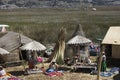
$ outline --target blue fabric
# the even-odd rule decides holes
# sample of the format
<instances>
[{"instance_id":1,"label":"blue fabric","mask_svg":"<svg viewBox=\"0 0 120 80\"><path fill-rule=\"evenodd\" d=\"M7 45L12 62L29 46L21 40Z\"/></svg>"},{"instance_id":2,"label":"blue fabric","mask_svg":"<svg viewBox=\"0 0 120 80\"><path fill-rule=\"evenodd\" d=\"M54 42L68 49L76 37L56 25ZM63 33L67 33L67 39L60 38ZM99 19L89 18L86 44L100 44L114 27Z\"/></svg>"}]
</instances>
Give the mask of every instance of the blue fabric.
<instances>
[{"instance_id":1,"label":"blue fabric","mask_svg":"<svg viewBox=\"0 0 120 80\"><path fill-rule=\"evenodd\" d=\"M112 75L112 73L110 72L101 72L101 74L100 75L104 77L108 77Z\"/></svg>"},{"instance_id":2,"label":"blue fabric","mask_svg":"<svg viewBox=\"0 0 120 80\"><path fill-rule=\"evenodd\" d=\"M109 71L114 74L118 74L120 69L120 68L116 67L113 68Z\"/></svg>"},{"instance_id":3,"label":"blue fabric","mask_svg":"<svg viewBox=\"0 0 120 80\"><path fill-rule=\"evenodd\" d=\"M110 72L114 72L113 73L120 70L119 69L118 67L115 67L111 69Z\"/></svg>"},{"instance_id":4,"label":"blue fabric","mask_svg":"<svg viewBox=\"0 0 120 80\"><path fill-rule=\"evenodd\" d=\"M47 73L52 72L56 71L55 70L51 68L50 68L46 70Z\"/></svg>"}]
</instances>

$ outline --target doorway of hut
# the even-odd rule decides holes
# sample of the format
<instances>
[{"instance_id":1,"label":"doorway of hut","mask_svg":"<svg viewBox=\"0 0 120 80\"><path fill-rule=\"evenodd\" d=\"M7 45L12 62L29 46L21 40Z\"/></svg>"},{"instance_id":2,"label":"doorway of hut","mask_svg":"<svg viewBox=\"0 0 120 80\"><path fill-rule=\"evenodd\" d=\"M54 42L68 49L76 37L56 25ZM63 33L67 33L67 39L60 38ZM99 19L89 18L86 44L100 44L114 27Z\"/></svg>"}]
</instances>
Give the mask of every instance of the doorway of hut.
<instances>
[{"instance_id":1,"label":"doorway of hut","mask_svg":"<svg viewBox=\"0 0 120 80\"><path fill-rule=\"evenodd\" d=\"M6 55L0 55L0 64L4 64L5 63Z\"/></svg>"},{"instance_id":2,"label":"doorway of hut","mask_svg":"<svg viewBox=\"0 0 120 80\"><path fill-rule=\"evenodd\" d=\"M105 51L107 58L111 58L112 56L112 45L110 44L106 45L105 46Z\"/></svg>"},{"instance_id":3,"label":"doorway of hut","mask_svg":"<svg viewBox=\"0 0 120 80\"><path fill-rule=\"evenodd\" d=\"M21 60L26 60L27 61L28 60L27 55L27 51L25 50L21 50L20 59ZM21 55L22 55L22 56L21 57Z\"/></svg>"},{"instance_id":4,"label":"doorway of hut","mask_svg":"<svg viewBox=\"0 0 120 80\"><path fill-rule=\"evenodd\" d=\"M111 63L112 59L112 45L111 44L107 44L106 46L105 44L105 53L106 57L107 61L106 59L107 63L107 66L111 66L112 62Z\"/></svg>"}]
</instances>

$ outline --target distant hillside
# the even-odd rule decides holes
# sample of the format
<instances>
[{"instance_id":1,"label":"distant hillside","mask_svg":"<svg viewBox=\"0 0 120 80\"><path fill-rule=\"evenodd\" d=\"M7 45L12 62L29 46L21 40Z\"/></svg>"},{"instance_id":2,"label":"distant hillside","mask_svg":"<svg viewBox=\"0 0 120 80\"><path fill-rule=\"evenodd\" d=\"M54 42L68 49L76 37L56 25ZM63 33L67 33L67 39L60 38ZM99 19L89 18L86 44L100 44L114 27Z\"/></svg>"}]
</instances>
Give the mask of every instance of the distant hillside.
<instances>
[{"instance_id":1,"label":"distant hillside","mask_svg":"<svg viewBox=\"0 0 120 80\"><path fill-rule=\"evenodd\" d=\"M50 8L54 7L63 8L73 8L88 7L92 7L94 5L108 5L119 6L120 4L120 0L0 0L0 9L6 9L21 8Z\"/></svg>"},{"instance_id":2,"label":"distant hillside","mask_svg":"<svg viewBox=\"0 0 120 80\"><path fill-rule=\"evenodd\" d=\"M120 6L120 0L93 0L92 3L94 5L100 5L113 6Z\"/></svg>"}]
</instances>

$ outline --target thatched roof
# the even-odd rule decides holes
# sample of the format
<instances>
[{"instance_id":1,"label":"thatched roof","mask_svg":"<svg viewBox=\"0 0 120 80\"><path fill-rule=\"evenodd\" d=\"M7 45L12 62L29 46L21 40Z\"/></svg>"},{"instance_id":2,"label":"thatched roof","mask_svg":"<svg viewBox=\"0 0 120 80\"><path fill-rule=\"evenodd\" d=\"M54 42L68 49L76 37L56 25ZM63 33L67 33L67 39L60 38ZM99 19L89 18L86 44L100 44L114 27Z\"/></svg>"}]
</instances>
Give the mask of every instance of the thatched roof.
<instances>
[{"instance_id":1,"label":"thatched roof","mask_svg":"<svg viewBox=\"0 0 120 80\"><path fill-rule=\"evenodd\" d=\"M102 42L102 44L111 44L120 45L120 34L119 36L120 30L120 26L113 26L111 27L110 27L105 36Z\"/></svg>"},{"instance_id":2,"label":"thatched roof","mask_svg":"<svg viewBox=\"0 0 120 80\"><path fill-rule=\"evenodd\" d=\"M33 42L28 43L20 48L23 50L25 50L38 51L45 50L47 48L45 46L40 43L36 41L31 41Z\"/></svg>"},{"instance_id":3,"label":"thatched roof","mask_svg":"<svg viewBox=\"0 0 120 80\"><path fill-rule=\"evenodd\" d=\"M84 30L83 32L82 25L80 24L78 24L76 28L74 33L73 33L72 37L75 37L77 35L84 36L85 38Z\"/></svg>"},{"instance_id":4,"label":"thatched roof","mask_svg":"<svg viewBox=\"0 0 120 80\"><path fill-rule=\"evenodd\" d=\"M0 47L10 52L14 50L15 49L19 48L21 46L21 42L23 45L23 43L27 43L32 41L33 40L29 38L20 34L15 32L10 31L4 34L3 35L0 39Z\"/></svg>"},{"instance_id":5,"label":"thatched roof","mask_svg":"<svg viewBox=\"0 0 120 80\"><path fill-rule=\"evenodd\" d=\"M6 50L2 48L0 48L0 53L1 55L5 54L9 54L10 53Z\"/></svg>"},{"instance_id":6,"label":"thatched roof","mask_svg":"<svg viewBox=\"0 0 120 80\"><path fill-rule=\"evenodd\" d=\"M86 38L82 28L81 24L78 24L76 28L74 34L73 32L72 38L66 43L69 44L78 44L78 45L82 44L86 44L91 42L91 40L90 40L87 38Z\"/></svg>"},{"instance_id":7,"label":"thatched roof","mask_svg":"<svg viewBox=\"0 0 120 80\"><path fill-rule=\"evenodd\" d=\"M21 43L24 44L34 41L30 38L28 38L28 37L21 34L20 33L21 39Z\"/></svg>"},{"instance_id":8,"label":"thatched roof","mask_svg":"<svg viewBox=\"0 0 120 80\"><path fill-rule=\"evenodd\" d=\"M82 36L78 35L74 37L67 42L67 44L79 44L77 45L81 44L84 44L91 43L91 40L88 39Z\"/></svg>"}]
</instances>

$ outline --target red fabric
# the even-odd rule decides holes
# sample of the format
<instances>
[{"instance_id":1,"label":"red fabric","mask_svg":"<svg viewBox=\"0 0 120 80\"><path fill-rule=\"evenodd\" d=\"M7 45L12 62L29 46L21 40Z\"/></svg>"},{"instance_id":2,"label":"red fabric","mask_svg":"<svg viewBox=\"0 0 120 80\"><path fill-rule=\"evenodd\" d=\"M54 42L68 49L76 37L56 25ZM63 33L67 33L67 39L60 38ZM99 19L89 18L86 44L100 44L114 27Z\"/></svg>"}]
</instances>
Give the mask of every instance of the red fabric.
<instances>
[{"instance_id":1,"label":"red fabric","mask_svg":"<svg viewBox=\"0 0 120 80\"><path fill-rule=\"evenodd\" d=\"M34 66L33 62L29 61L28 63L29 67L29 69L33 69L34 67Z\"/></svg>"},{"instance_id":2,"label":"red fabric","mask_svg":"<svg viewBox=\"0 0 120 80\"><path fill-rule=\"evenodd\" d=\"M51 77L58 76L62 76L64 74L60 72L51 72L47 75Z\"/></svg>"}]
</instances>

